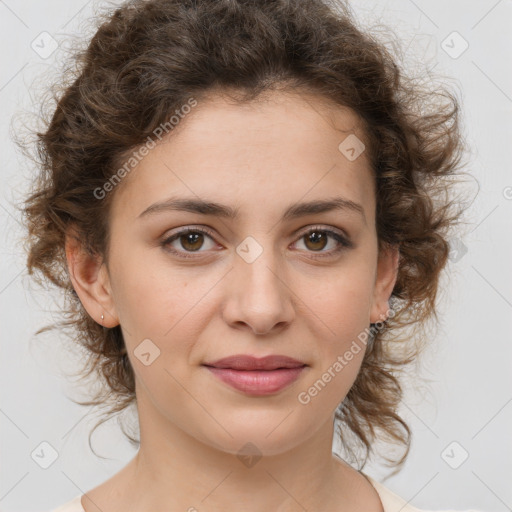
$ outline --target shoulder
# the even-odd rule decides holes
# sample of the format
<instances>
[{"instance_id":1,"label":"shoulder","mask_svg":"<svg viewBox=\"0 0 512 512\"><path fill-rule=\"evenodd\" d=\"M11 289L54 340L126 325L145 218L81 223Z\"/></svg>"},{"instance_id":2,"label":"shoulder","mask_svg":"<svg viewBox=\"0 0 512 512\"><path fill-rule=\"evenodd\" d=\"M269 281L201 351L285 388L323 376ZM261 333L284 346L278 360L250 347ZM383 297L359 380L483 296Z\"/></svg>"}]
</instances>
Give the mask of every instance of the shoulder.
<instances>
[{"instance_id":1,"label":"shoulder","mask_svg":"<svg viewBox=\"0 0 512 512\"><path fill-rule=\"evenodd\" d=\"M391 491L382 484L373 479L367 475L364 475L370 482L377 492L382 503L384 512L458 512L460 511L449 510L429 511L422 509L418 509L402 498ZM468 510L467 512L479 512L474 510Z\"/></svg>"},{"instance_id":2,"label":"shoulder","mask_svg":"<svg viewBox=\"0 0 512 512\"><path fill-rule=\"evenodd\" d=\"M56 508L51 511L52 512L85 512L81 504L81 495L78 495L71 500Z\"/></svg>"}]
</instances>

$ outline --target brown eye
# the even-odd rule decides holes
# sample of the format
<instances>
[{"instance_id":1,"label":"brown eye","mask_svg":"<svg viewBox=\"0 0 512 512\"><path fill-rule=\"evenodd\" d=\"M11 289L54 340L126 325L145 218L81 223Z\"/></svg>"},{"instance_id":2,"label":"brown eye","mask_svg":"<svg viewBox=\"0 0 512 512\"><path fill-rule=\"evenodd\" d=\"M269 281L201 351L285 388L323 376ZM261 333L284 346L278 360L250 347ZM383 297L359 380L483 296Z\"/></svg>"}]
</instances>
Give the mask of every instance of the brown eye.
<instances>
[{"instance_id":1,"label":"brown eye","mask_svg":"<svg viewBox=\"0 0 512 512\"><path fill-rule=\"evenodd\" d=\"M299 240L303 242L307 252L312 253L312 257L316 258L329 257L335 256L342 251L353 247L353 243L342 235L332 230L316 228L312 228L307 232L303 234ZM330 245L332 246L327 250L323 250Z\"/></svg>"},{"instance_id":2,"label":"brown eye","mask_svg":"<svg viewBox=\"0 0 512 512\"><path fill-rule=\"evenodd\" d=\"M178 240L180 240L181 245L185 250L196 251L201 248L204 242L204 234L200 233L191 232L186 234L179 236Z\"/></svg>"},{"instance_id":3,"label":"brown eye","mask_svg":"<svg viewBox=\"0 0 512 512\"><path fill-rule=\"evenodd\" d=\"M162 241L161 244L164 248L166 250L185 258L194 256L186 253L199 253L206 252L206 250L201 251L205 244L205 240L209 239L211 245L205 249L212 249L215 245L212 234L208 231L201 228L188 228L178 232Z\"/></svg>"},{"instance_id":4,"label":"brown eye","mask_svg":"<svg viewBox=\"0 0 512 512\"><path fill-rule=\"evenodd\" d=\"M312 250L315 251L323 250L326 246L328 242L328 236L326 236L325 232L317 231L313 231L303 236L306 242L306 246Z\"/></svg>"}]
</instances>

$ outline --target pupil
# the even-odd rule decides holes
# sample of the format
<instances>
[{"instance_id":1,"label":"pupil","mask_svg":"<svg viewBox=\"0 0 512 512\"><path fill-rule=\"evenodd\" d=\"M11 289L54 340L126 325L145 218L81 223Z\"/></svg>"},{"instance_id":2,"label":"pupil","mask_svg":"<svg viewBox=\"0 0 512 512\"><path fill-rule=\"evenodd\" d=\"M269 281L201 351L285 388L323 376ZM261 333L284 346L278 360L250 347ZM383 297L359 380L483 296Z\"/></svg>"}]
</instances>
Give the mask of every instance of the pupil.
<instances>
[{"instance_id":1,"label":"pupil","mask_svg":"<svg viewBox=\"0 0 512 512\"><path fill-rule=\"evenodd\" d=\"M198 233L189 233L185 235L184 234L185 240L185 246L182 242L182 246L186 249L192 250L193 251L197 250L201 247L200 243L199 246L194 247L194 246L197 242L203 235ZM187 247L188 244L192 245L192 247Z\"/></svg>"},{"instance_id":2,"label":"pupil","mask_svg":"<svg viewBox=\"0 0 512 512\"><path fill-rule=\"evenodd\" d=\"M316 243L320 242L320 247L315 247L313 248L320 249L321 249L325 247L325 236L323 233L319 232L313 232L308 236L308 240L312 240L314 244L318 244ZM324 243L322 245L322 238Z\"/></svg>"}]
</instances>

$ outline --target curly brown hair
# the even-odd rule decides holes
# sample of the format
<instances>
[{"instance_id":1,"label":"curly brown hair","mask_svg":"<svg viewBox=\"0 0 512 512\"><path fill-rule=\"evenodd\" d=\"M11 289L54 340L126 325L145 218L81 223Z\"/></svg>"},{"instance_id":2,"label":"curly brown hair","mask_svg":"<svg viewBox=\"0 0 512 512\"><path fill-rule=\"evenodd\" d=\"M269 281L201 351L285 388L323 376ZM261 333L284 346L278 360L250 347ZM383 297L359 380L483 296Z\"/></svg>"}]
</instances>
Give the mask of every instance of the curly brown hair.
<instances>
[{"instance_id":1,"label":"curly brown hair","mask_svg":"<svg viewBox=\"0 0 512 512\"><path fill-rule=\"evenodd\" d=\"M391 51L370 32L359 28L350 7L341 0L132 0L99 17L98 29L85 50L74 53L74 69L63 73L50 118L36 136L38 172L22 211L28 234L25 239L28 271L40 284L49 281L65 292L64 320L39 330L67 328L85 351L83 377L94 372L102 388L85 405L109 405L105 420L136 402L135 381L120 327L103 328L84 309L70 281L65 252L66 235L72 226L91 255L99 255L108 264L109 212L115 190L99 201L94 194L138 147L191 96L199 100L218 90L241 102L255 100L263 91L282 90L304 91L356 112L364 123L368 154L376 185L376 225L379 244L400 244L399 274L391 298L391 316L380 325L371 324L371 335L357 380L336 411L342 447L363 468L381 436L405 448L400 460L384 457L392 465L401 466L409 453L412 432L397 411L404 392L398 374L416 359L426 339L427 321L437 318L436 298L440 276L449 256L449 230L458 222L464 209L451 193L465 147L461 133L457 95L430 76L425 80L405 76ZM361 447L365 453L362 461L356 453ZM124 432L134 444L139 442Z\"/></svg>"}]
</instances>

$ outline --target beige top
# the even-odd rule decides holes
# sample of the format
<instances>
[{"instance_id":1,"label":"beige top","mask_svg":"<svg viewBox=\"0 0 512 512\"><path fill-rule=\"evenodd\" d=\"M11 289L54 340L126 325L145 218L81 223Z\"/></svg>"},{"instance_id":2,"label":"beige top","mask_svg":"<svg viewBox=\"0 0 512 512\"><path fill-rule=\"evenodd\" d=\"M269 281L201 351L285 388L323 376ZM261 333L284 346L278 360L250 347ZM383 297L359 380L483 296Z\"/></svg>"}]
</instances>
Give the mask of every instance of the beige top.
<instances>
[{"instance_id":1,"label":"beige top","mask_svg":"<svg viewBox=\"0 0 512 512\"><path fill-rule=\"evenodd\" d=\"M367 475L364 475L370 482L378 493L383 506L384 512L431 512L421 509L421 510L414 507L405 500L392 492L382 484L374 480ZM52 512L85 512L81 504L81 494L70 500L70 501L51 511ZM454 510L444 510L436 512L459 512ZM469 510L465 512L479 512L474 510Z\"/></svg>"}]
</instances>

